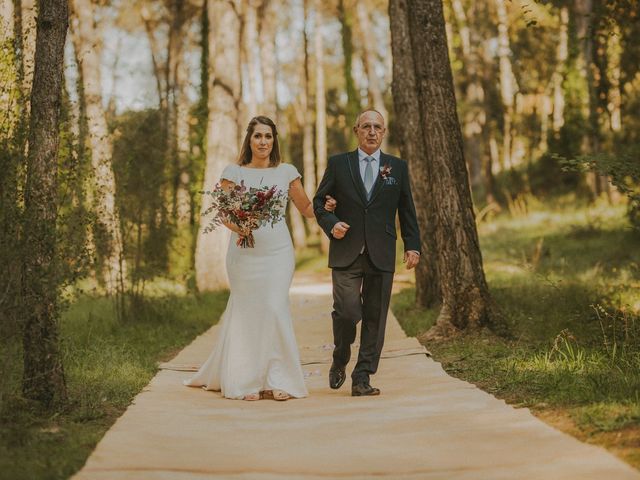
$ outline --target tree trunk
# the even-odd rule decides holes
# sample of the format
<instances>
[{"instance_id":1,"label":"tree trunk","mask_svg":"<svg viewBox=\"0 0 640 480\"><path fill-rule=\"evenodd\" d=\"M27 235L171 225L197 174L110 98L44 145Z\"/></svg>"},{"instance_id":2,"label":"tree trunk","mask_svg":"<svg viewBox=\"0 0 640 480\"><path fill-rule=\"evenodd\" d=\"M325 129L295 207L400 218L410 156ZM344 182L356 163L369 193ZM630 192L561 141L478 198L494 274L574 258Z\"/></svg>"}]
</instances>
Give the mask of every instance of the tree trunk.
<instances>
[{"instance_id":1,"label":"tree trunk","mask_svg":"<svg viewBox=\"0 0 640 480\"><path fill-rule=\"evenodd\" d=\"M363 58L366 74L368 81L368 88L373 107L375 109L382 114L383 118L388 121L388 115L378 77L375 70L376 60L376 55L374 49L375 43L370 40L376 38L372 29L368 9L363 1L358 1L356 7L356 11L359 24L363 39L362 45L364 53ZM385 136L381 147L384 152L387 148L387 140Z\"/></svg>"},{"instance_id":2,"label":"tree trunk","mask_svg":"<svg viewBox=\"0 0 640 480\"><path fill-rule=\"evenodd\" d=\"M188 63L181 61L180 66L175 72L175 93L176 131L176 148L177 168L174 174L175 208L175 217L176 225L181 228L189 224L191 216L191 201L189 189L190 179L188 160L190 145L189 139L190 117L191 119L190 110L191 106L187 93L187 87L189 80L189 73L190 71Z\"/></svg>"},{"instance_id":3,"label":"tree trunk","mask_svg":"<svg viewBox=\"0 0 640 480\"><path fill-rule=\"evenodd\" d=\"M472 185L479 186L483 181L483 170L482 166L483 150L483 133L486 122L486 114L485 95L481 74L483 69L481 52L479 51L482 47L482 39L478 28L470 28L468 18L464 8L460 0L452 0L452 8L460 34L463 60L466 77L466 81L463 88L468 106L463 121L463 131ZM472 18L481 15L483 7L481 2L473 6L470 12Z\"/></svg>"},{"instance_id":4,"label":"tree trunk","mask_svg":"<svg viewBox=\"0 0 640 480\"><path fill-rule=\"evenodd\" d=\"M206 163L203 190L212 189L218 181L225 166L237 160L239 131L238 127L239 111L238 106L241 100L240 50L241 46L241 28L239 0L207 0L210 29L208 108ZM203 233L207 222L202 220L198 235L195 260L197 287L199 291L209 291L227 287L228 281L225 266L225 257L230 234L226 228L219 228L207 234ZM209 205L205 197L201 211L205 211Z\"/></svg>"},{"instance_id":5,"label":"tree trunk","mask_svg":"<svg viewBox=\"0 0 640 480\"><path fill-rule=\"evenodd\" d=\"M561 128L564 124L564 116L565 98L563 85L568 55L568 31L569 15L568 8L565 6L560 8L560 23L558 43L556 54L556 66L552 77L553 99L553 113L552 128L554 135L557 139Z\"/></svg>"},{"instance_id":6,"label":"tree trunk","mask_svg":"<svg viewBox=\"0 0 640 480\"><path fill-rule=\"evenodd\" d=\"M259 48L258 41L258 22L257 13L262 0L244 0L244 24L242 27L242 34L243 62L246 66L248 75L247 108L247 119L258 115L258 70L257 57L254 52Z\"/></svg>"},{"instance_id":7,"label":"tree trunk","mask_svg":"<svg viewBox=\"0 0 640 480\"><path fill-rule=\"evenodd\" d=\"M575 32L579 46L576 66L580 72L588 94L582 101L582 115L587 121L589 128L585 130L582 142L582 151L589 153L596 153L599 148L599 136L596 91L593 70L593 4L592 0L574 0L575 20ZM588 172L587 179L593 198L598 197L600 193L600 186L599 175L595 172Z\"/></svg>"},{"instance_id":8,"label":"tree trunk","mask_svg":"<svg viewBox=\"0 0 640 480\"><path fill-rule=\"evenodd\" d=\"M410 13L407 0L391 0L389 4L389 12L391 32L391 43L393 58L393 72L392 91L396 117L403 120L398 121L400 136L400 148L402 157L408 161L411 169L411 182L418 221L421 229L421 244L422 258L416 269L416 304L425 307L431 307L440 303L441 299L437 270L437 254L435 234L435 211L433 207L429 165L425 160L424 149L425 141L421 126L420 112L418 106L418 96L408 19Z\"/></svg>"},{"instance_id":9,"label":"tree trunk","mask_svg":"<svg viewBox=\"0 0 640 480\"><path fill-rule=\"evenodd\" d=\"M0 71L2 75L0 83L0 270L3 274L0 278L0 336L13 344L18 344L13 339L20 337L20 298L22 259L21 249L22 245L20 232L22 210L20 194L24 186L23 172L24 158L24 127L23 106L20 77L21 62L20 51L15 48L19 32L14 31L14 23L19 16L19 3L15 11L13 0L1 0L0 5ZM6 388L10 383L10 370L16 371L17 356L11 348L3 348L0 354L0 410L4 406L3 393L11 391Z\"/></svg>"},{"instance_id":10,"label":"tree trunk","mask_svg":"<svg viewBox=\"0 0 640 480\"><path fill-rule=\"evenodd\" d=\"M599 113L600 105L596 83L597 68L595 60L594 47L594 42L597 37L596 30L598 19L593 7L593 0L574 0L574 7L576 14L576 33L577 39L580 44L579 54L576 64L586 84L588 95L583 102L583 116L587 119L589 128L585 130L583 140L583 150L588 153L599 153L601 148L602 133L600 127L600 117ZM594 172L588 172L587 180L594 198L605 192L610 199L607 177Z\"/></svg>"},{"instance_id":11,"label":"tree trunk","mask_svg":"<svg viewBox=\"0 0 640 480\"><path fill-rule=\"evenodd\" d=\"M160 62L161 54L159 45L155 35L158 26L153 20L150 12L146 6L142 6L140 13L145 29L149 43L154 76L156 81L156 87L158 95L159 107L161 112L167 112L166 95L166 86L164 82L166 78L163 74L164 69ZM160 128L164 130L166 125L162 124ZM162 115L162 121L165 122L165 115Z\"/></svg>"},{"instance_id":12,"label":"tree trunk","mask_svg":"<svg viewBox=\"0 0 640 480\"><path fill-rule=\"evenodd\" d=\"M123 240L120 228L120 220L115 195L116 191L114 175L111 162L113 149L102 101L100 55L97 47L99 43L94 26L94 9L90 0L71 0L70 5L72 9L72 25L71 34L79 63L82 78L92 163L94 174L94 204L99 230L104 231L108 245L108 252L104 261L102 276L107 290L110 294L124 290L124 284L127 272L123 249Z\"/></svg>"},{"instance_id":13,"label":"tree trunk","mask_svg":"<svg viewBox=\"0 0 640 480\"><path fill-rule=\"evenodd\" d=\"M346 124L349 129L353 126L357 115L360 109L360 103L352 73L353 65L352 17L349 9L345 8L345 0L338 0L338 18L341 24L343 56L344 56L343 71L345 79L345 89L347 94L346 117ZM349 134L350 143L353 144L353 136Z\"/></svg>"},{"instance_id":14,"label":"tree trunk","mask_svg":"<svg viewBox=\"0 0 640 480\"><path fill-rule=\"evenodd\" d=\"M327 155L328 155L327 142L326 90L325 85L324 60L324 40L322 32L323 23L322 4L320 0L314 0L314 6L316 18L314 32L315 68L315 83L316 87L315 102L316 119L315 126L316 154L316 178L322 178L327 165ZM320 233L320 248L323 253L327 253L329 249L329 239L324 234Z\"/></svg>"},{"instance_id":15,"label":"tree trunk","mask_svg":"<svg viewBox=\"0 0 640 480\"><path fill-rule=\"evenodd\" d=\"M78 155L77 160L78 165L89 166L90 172L92 170L89 134L84 87L84 82L77 49L73 48L75 67L78 77L75 83L77 100L77 145L76 150ZM83 177L83 183L81 187L84 194L83 203L87 211L91 211L94 207L95 203L94 186L93 188L94 179L92 174L85 174ZM85 246L88 258L98 258L98 250L93 228L88 228L87 231ZM97 272L98 262L89 262L89 275L92 280L96 282L100 282L100 272ZM73 33L71 30L70 34L73 38Z\"/></svg>"},{"instance_id":16,"label":"tree trunk","mask_svg":"<svg viewBox=\"0 0 640 480\"><path fill-rule=\"evenodd\" d=\"M36 0L16 0L21 4L20 13L20 45L22 62L21 69L22 90L23 96L26 102L25 111L28 115L29 109L29 101L34 72L36 40L36 19L38 12L39 5L36 4Z\"/></svg>"},{"instance_id":17,"label":"tree trunk","mask_svg":"<svg viewBox=\"0 0 640 480\"><path fill-rule=\"evenodd\" d=\"M492 205L499 212L501 208L496 199L496 184L494 174L494 165L498 164L498 150L497 143L493 135L493 130L490 125L489 127L484 129L484 134L483 139L485 146L482 158L482 179L485 195L485 201L487 205Z\"/></svg>"},{"instance_id":18,"label":"tree trunk","mask_svg":"<svg viewBox=\"0 0 640 480\"><path fill-rule=\"evenodd\" d=\"M594 74L595 67L594 62L593 41L594 31L594 21L593 0L575 0L576 18L576 34L580 43L579 57L578 62L581 73L586 83L588 95L584 104L584 112L588 119L592 131L587 133L587 141L597 142L598 126L597 101ZM591 151L597 151L596 143L591 143L590 148Z\"/></svg>"},{"instance_id":19,"label":"tree trunk","mask_svg":"<svg viewBox=\"0 0 640 480\"><path fill-rule=\"evenodd\" d=\"M185 105L182 96L186 94L183 90L185 81L184 76L188 67L182 63L186 32L184 31L185 17L183 2L179 0L173 0L170 5L170 16L169 35L167 49L167 63L165 84L167 89L165 94L167 107L166 118L166 165L167 173L166 178L170 179L170 217L175 225L179 223L184 223L184 218L179 222L178 202L179 192L181 185L181 175L183 170L184 154L179 150L180 134L184 134L184 129L180 132L179 120L185 120L186 112L179 110Z\"/></svg>"},{"instance_id":20,"label":"tree trunk","mask_svg":"<svg viewBox=\"0 0 640 480\"><path fill-rule=\"evenodd\" d=\"M20 88L19 65L21 61L20 54L16 49L16 42L14 29L15 13L13 0L0 0L0 132L0 147L2 151L16 143L15 137L19 136L21 132L17 131L21 120L21 111L22 97ZM4 175L7 171L4 167L1 171Z\"/></svg>"},{"instance_id":21,"label":"tree trunk","mask_svg":"<svg viewBox=\"0 0 640 480\"><path fill-rule=\"evenodd\" d=\"M15 13L13 0L0 0L0 74L1 72L0 83L0 148L4 147L6 142L12 138L18 119L17 111L19 107L19 98L18 73L16 67L19 60L15 45L15 34L14 29Z\"/></svg>"},{"instance_id":22,"label":"tree trunk","mask_svg":"<svg viewBox=\"0 0 640 480\"><path fill-rule=\"evenodd\" d=\"M303 33L303 54L304 58L303 65L303 87L301 90L301 99L300 120L302 121L303 139L303 184L305 192L309 198L313 198L317 186L316 179L316 170L314 150L314 141L313 134L314 130L313 119L313 113L310 107L310 99L311 81L309 73L309 40L308 29L309 25L308 4L309 0L303 0L304 9L305 27ZM317 223L313 217L312 219L306 219L307 229L311 235L319 236L321 232Z\"/></svg>"},{"instance_id":23,"label":"tree trunk","mask_svg":"<svg viewBox=\"0 0 640 480\"><path fill-rule=\"evenodd\" d=\"M442 307L435 326L430 331L428 337L446 336L457 330L478 328L489 324L492 314L492 305L484 275L466 167L463 152L462 135L457 116L453 81L448 54L444 18L441 0L407 0L405 9L414 67L420 117L418 128L422 133L424 142L422 151L430 181L431 194L429 198L432 202L427 208L434 208L435 244L429 247L437 251L437 267L442 299Z\"/></svg>"},{"instance_id":24,"label":"tree trunk","mask_svg":"<svg viewBox=\"0 0 640 480\"><path fill-rule=\"evenodd\" d=\"M540 107L539 109L540 113L540 136L537 148L537 152L533 154L529 159L529 165L533 157L537 157L548 150L549 123L549 119L553 112L553 100L549 94L549 92L543 92L539 101Z\"/></svg>"},{"instance_id":25,"label":"tree trunk","mask_svg":"<svg viewBox=\"0 0 640 480\"><path fill-rule=\"evenodd\" d=\"M607 40L608 75L607 76L609 84L607 108L609 113L609 127L611 132L620 132L622 128L621 104L622 100L621 81L621 59L623 51L620 41L621 35L620 27L616 24Z\"/></svg>"},{"instance_id":26,"label":"tree trunk","mask_svg":"<svg viewBox=\"0 0 640 480\"><path fill-rule=\"evenodd\" d=\"M498 26L498 48L500 84L500 91L503 108L503 164L509 168L513 166L513 161L512 154L513 148L514 102L515 96L518 90L511 64L510 55L511 54L508 30L508 21L505 0L495 0L495 4L497 12Z\"/></svg>"},{"instance_id":27,"label":"tree trunk","mask_svg":"<svg viewBox=\"0 0 640 480\"><path fill-rule=\"evenodd\" d=\"M277 125L277 114L278 110L277 99L277 74L278 62L276 52L276 43L277 13L280 6L279 0L264 0L261 7L259 15L260 22L259 37L262 78L264 97L261 111L265 115L272 119Z\"/></svg>"},{"instance_id":28,"label":"tree trunk","mask_svg":"<svg viewBox=\"0 0 640 480\"><path fill-rule=\"evenodd\" d=\"M24 367L22 388L25 397L50 405L53 401L64 401L66 397L64 373L59 352L57 323L59 315L57 300L59 279L55 253L57 210L57 160L59 141L59 117L61 104L64 64L64 47L68 23L67 0L50 0L41 3L38 17L34 75L31 96L31 117L29 133L29 150L27 160L27 178L25 190L25 214L24 231L25 253L23 260Z\"/></svg>"}]
</instances>

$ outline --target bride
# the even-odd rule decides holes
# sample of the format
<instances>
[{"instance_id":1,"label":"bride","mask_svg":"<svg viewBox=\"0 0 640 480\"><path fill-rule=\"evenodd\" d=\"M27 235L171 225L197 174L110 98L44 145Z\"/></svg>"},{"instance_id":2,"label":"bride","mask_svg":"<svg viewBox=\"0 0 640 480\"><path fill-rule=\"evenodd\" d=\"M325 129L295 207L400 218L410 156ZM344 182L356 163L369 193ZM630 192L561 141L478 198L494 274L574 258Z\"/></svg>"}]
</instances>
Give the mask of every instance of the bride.
<instances>
[{"instance_id":1,"label":"bride","mask_svg":"<svg viewBox=\"0 0 640 480\"><path fill-rule=\"evenodd\" d=\"M290 235L285 221L281 220L273 226L263 226L253 232L255 243L254 248L241 248L235 245L239 235L248 234L233 223L224 223L232 232L226 258L226 264L230 285L230 295L213 351L194 377L184 383L189 386L219 391L227 398L253 401L263 398L282 400L305 397L307 392L294 333L289 305L289 290L295 266L294 251ZM287 193L298 210L307 218L314 218L312 204L304 191L298 171L293 165L281 163L276 127L272 120L264 116L256 116L249 122L237 165L227 165L221 176L221 187L229 189L243 180L247 187L274 186ZM332 212L335 208L335 201L329 198L324 207Z\"/></svg>"}]
</instances>

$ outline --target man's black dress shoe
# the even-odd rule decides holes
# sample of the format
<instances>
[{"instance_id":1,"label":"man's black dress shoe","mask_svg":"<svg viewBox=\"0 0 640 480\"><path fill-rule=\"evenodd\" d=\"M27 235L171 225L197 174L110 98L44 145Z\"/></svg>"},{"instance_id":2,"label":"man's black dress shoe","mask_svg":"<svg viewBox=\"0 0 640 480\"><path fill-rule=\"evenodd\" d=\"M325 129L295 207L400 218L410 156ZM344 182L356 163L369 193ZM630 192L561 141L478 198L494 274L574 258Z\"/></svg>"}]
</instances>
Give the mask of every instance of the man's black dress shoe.
<instances>
[{"instance_id":1,"label":"man's black dress shoe","mask_svg":"<svg viewBox=\"0 0 640 480\"><path fill-rule=\"evenodd\" d=\"M380 395L380 389L373 387L368 383L361 383L357 384L352 384L352 396L373 396Z\"/></svg>"},{"instance_id":2,"label":"man's black dress shoe","mask_svg":"<svg viewBox=\"0 0 640 480\"><path fill-rule=\"evenodd\" d=\"M331 389L336 389L340 388L343 384L346 378L345 366L340 367L334 362L331 367L329 371L329 384Z\"/></svg>"}]
</instances>

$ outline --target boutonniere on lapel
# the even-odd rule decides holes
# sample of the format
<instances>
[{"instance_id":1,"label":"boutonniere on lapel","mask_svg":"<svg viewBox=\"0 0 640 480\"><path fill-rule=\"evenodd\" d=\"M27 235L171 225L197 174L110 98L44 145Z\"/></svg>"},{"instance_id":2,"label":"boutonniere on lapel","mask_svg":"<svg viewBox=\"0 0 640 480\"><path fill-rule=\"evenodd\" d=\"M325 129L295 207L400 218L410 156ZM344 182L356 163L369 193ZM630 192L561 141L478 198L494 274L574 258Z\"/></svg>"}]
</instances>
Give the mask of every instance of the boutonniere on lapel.
<instances>
[{"instance_id":1,"label":"boutonniere on lapel","mask_svg":"<svg viewBox=\"0 0 640 480\"><path fill-rule=\"evenodd\" d=\"M386 164L380 167L380 175L382 179L386 185L393 185L397 183L396 179L395 178L390 176L390 175L392 168L389 164Z\"/></svg>"}]
</instances>

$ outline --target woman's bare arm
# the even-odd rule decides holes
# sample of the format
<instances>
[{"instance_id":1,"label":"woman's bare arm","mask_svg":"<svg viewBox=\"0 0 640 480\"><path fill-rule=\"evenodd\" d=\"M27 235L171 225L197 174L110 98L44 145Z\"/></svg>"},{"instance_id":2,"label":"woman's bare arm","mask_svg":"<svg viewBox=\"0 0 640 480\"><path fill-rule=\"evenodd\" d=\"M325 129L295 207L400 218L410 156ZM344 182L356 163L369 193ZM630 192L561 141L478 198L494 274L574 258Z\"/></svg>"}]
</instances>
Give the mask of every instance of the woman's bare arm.
<instances>
[{"instance_id":1,"label":"woman's bare arm","mask_svg":"<svg viewBox=\"0 0 640 480\"><path fill-rule=\"evenodd\" d=\"M289 196L293 202L296 207L304 217L310 218L314 218L313 208L312 204L304 190L302 183L300 179L301 178L297 178L291 182L289 188Z\"/></svg>"},{"instance_id":2,"label":"woman's bare arm","mask_svg":"<svg viewBox=\"0 0 640 480\"><path fill-rule=\"evenodd\" d=\"M290 183L289 192L289 196L298 210L299 210L302 215L308 218L313 218L315 217L312 203L305 192L300 178L297 178ZM334 198L328 197L325 203L325 209L329 211L334 211L337 204Z\"/></svg>"}]
</instances>

